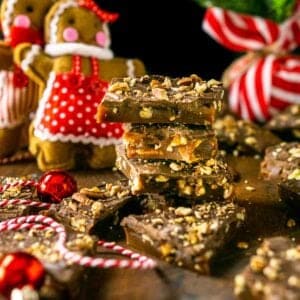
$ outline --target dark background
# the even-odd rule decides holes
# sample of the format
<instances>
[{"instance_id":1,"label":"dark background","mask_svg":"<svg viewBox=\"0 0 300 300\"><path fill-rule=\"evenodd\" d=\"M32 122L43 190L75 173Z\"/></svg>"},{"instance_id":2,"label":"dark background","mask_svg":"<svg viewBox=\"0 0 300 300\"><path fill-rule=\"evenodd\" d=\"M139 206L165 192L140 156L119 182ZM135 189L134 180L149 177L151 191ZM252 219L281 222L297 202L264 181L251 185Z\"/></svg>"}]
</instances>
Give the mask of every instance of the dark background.
<instances>
[{"instance_id":1,"label":"dark background","mask_svg":"<svg viewBox=\"0 0 300 300\"><path fill-rule=\"evenodd\" d=\"M116 56L131 57L137 57L143 60L149 73L153 73L174 76L182 76L195 73L201 76L205 79L213 77L219 79L223 71L237 55L229 51L219 45L203 32L201 26L203 17L205 10L197 5L193 0L97 0L98 4L104 9L120 13L120 17L118 21L110 26L112 37L112 48Z\"/></svg>"}]
</instances>

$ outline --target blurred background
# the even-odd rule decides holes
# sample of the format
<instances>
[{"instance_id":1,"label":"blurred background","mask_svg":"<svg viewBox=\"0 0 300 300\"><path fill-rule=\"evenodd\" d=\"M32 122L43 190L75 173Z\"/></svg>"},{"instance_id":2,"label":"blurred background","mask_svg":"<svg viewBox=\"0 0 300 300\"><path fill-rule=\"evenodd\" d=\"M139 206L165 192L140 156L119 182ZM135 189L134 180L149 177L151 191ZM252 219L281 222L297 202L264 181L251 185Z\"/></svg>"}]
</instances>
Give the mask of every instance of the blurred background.
<instances>
[{"instance_id":1,"label":"blurred background","mask_svg":"<svg viewBox=\"0 0 300 300\"><path fill-rule=\"evenodd\" d=\"M149 73L154 73L173 76L182 76L195 73L201 76L205 79L213 77L219 79L223 71L237 55L225 49L219 45L203 32L201 26L202 21L205 10L197 5L193 0L97 0L98 4L103 8L120 13L120 18L116 23L111 25L112 41L112 48L116 56L133 57L137 57L143 60Z\"/></svg>"}]
</instances>

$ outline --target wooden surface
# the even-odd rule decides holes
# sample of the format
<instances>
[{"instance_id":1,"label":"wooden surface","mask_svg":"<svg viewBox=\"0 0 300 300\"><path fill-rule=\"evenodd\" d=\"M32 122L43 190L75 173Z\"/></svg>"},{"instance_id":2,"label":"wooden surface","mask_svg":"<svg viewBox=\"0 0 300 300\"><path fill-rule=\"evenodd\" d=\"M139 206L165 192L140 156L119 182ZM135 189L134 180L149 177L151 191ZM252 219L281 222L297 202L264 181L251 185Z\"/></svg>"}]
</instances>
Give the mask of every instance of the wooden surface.
<instances>
[{"instance_id":1,"label":"wooden surface","mask_svg":"<svg viewBox=\"0 0 300 300\"><path fill-rule=\"evenodd\" d=\"M297 237L298 227L291 229L286 227L287 214L284 206L278 196L276 184L264 181L258 176L259 166L259 161L252 158L231 158L230 162L241 174L240 182L236 185L237 197L237 202L241 205L246 207L249 217L246 225L236 239L220 253L212 269L212 277L200 276L195 273L171 266L159 261L159 269L147 271L115 270L87 270L86 282L82 282L85 288L80 299L199 299L222 299L226 300L234 299L232 288L233 277L247 264L250 255L254 253L256 247L263 237L280 234L293 236ZM121 175L110 170L96 171L85 170L85 171L70 172L77 180L79 187L92 187L104 180L113 180ZM34 162L30 163L23 163L0 166L0 176L18 176L39 173ZM246 249L241 249L236 246L241 240L250 246ZM252 186L256 189L250 192L244 187Z\"/></svg>"}]
</instances>

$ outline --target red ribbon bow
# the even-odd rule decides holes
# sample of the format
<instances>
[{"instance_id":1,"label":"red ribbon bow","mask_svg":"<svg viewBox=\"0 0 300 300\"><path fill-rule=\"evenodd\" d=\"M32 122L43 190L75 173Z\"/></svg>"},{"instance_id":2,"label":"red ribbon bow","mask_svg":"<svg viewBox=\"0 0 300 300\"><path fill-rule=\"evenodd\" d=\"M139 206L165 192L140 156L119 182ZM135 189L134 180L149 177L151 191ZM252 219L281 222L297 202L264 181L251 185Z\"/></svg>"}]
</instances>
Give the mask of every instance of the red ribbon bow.
<instances>
[{"instance_id":1,"label":"red ribbon bow","mask_svg":"<svg viewBox=\"0 0 300 300\"><path fill-rule=\"evenodd\" d=\"M274 113L293 103L300 103L300 57L289 54L288 53L296 48L300 43L300 10L298 6L294 15L283 23L278 24L270 20L252 16L238 14L234 12L217 8L211 8L207 10L203 24L203 29L222 45L234 51L252 51L247 55L243 56L231 65L225 73L225 86L227 86L229 91L228 95L230 108L244 119L248 119L262 121L269 119Z\"/></svg>"}]
</instances>

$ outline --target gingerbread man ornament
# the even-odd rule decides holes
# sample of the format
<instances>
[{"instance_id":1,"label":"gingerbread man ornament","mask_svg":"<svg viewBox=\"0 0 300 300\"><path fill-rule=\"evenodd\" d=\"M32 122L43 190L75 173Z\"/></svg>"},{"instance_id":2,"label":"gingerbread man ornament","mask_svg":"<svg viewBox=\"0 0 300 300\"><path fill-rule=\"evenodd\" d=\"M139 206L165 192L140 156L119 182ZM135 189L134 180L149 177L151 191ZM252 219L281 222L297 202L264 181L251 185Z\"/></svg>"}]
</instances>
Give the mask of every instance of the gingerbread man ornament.
<instances>
[{"instance_id":1,"label":"gingerbread man ornament","mask_svg":"<svg viewBox=\"0 0 300 300\"><path fill-rule=\"evenodd\" d=\"M18 46L15 56L15 60L29 77L43 87L43 94L32 127L30 141L30 150L37 158L38 165L41 170L57 169L75 169L80 163L93 168L113 167L115 160L115 144L120 143L123 130L122 125L117 123L97 124L95 116L99 105L108 87L108 83L113 77L134 76L139 76L145 73L143 64L138 60L129 60L122 58L114 58L113 53L110 49L110 35L108 27L108 23L115 21L119 15L103 11L92 0L63 0L55 3L45 18L45 35L47 43L43 52L38 45L33 46L26 44Z\"/></svg>"},{"instance_id":2,"label":"gingerbread man ornament","mask_svg":"<svg viewBox=\"0 0 300 300\"><path fill-rule=\"evenodd\" d=\"M28 139L22 136L27 136L29 115L36 110L37 104L39 97L39 87L22 72L20 68L16 67L13 62L13 51L18 44L25 42L42 45L43 43L43 30L44 18L51 5L55 2L52 0L3 0L1 4L1 9L0 14L4 40L0 42L0 140L0 158L8 157L18 151L24 145L28 144Z\"/></svg>"}]
</instances>

